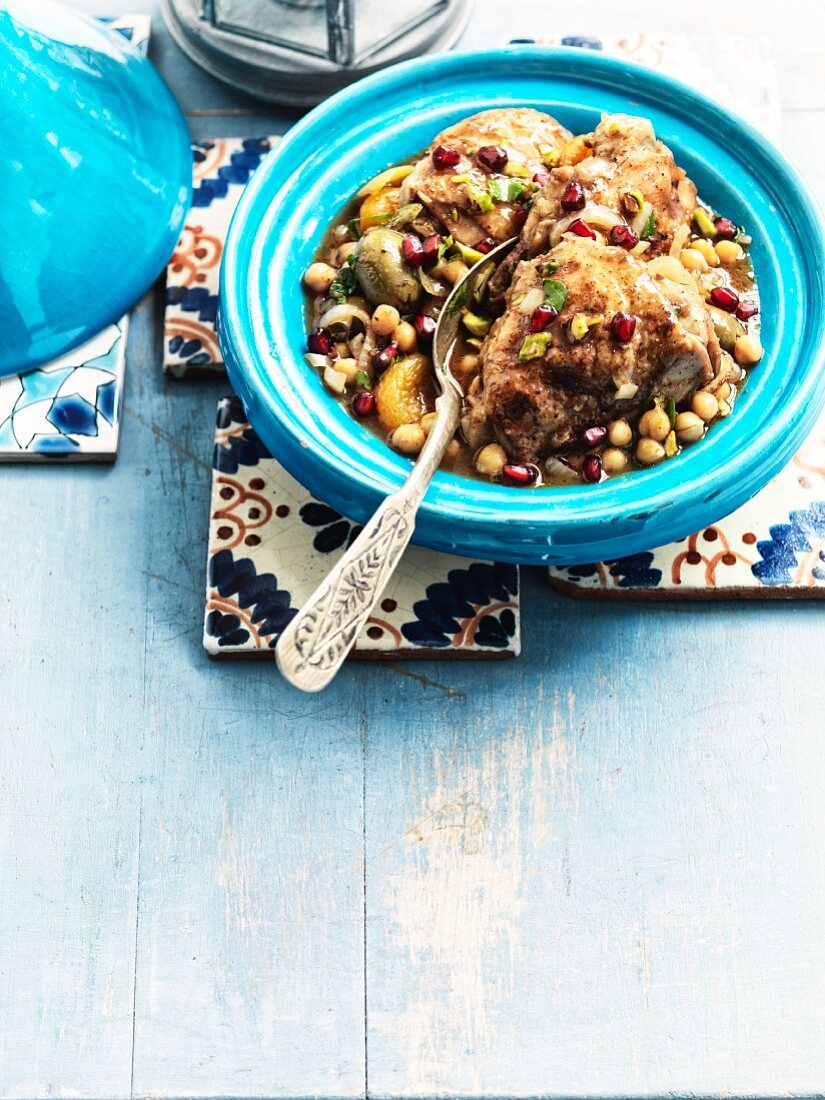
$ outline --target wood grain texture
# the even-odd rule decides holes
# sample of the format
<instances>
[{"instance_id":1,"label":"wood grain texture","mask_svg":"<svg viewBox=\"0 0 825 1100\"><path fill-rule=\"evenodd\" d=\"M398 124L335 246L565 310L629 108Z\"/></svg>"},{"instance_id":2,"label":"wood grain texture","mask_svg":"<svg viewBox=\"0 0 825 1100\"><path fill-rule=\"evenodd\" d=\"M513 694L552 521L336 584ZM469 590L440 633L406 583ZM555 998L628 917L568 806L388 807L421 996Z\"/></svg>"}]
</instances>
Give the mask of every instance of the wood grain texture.
<instances>
[{"instance_id":1,"label":"wood grain texture","mask_svg":"<svg viewBox=\"0 0 825 1100\"><path fill-rule=\"evenodd\" d=\"M1 468L5 527L0 545L0 669L0 1097L261 1096L512 1095L822 1094L825 1090L825 900L822 610L811 605L619 606L569 601L548 590L542 572L525 571L523 656L507 664L350 665L320 698L309 700L281 683L270 664L211 664L200 648L212 423L223 382L174 383L161 379L160 297L149 295L135 314L130 336L121 455L113 469ZM782 67L787 147L810 173L825 168L816 134L825 106L825 80L819 62L823 13L795 0L782 9L754 0L747 20L774 31ZM153 57L188 111L194 137L277 132L290 120L225 89L179 57L165 34L154 1L134 6L154 13ZM742 12L699 0L690 6L641 0L631 22L655 29L742 31ZM509 5L480 0L468 43L540 31L550 17L544 0ZM605 0L589 5L587 25L625 29L631 15Z\"/></svg>"}]
</instances>

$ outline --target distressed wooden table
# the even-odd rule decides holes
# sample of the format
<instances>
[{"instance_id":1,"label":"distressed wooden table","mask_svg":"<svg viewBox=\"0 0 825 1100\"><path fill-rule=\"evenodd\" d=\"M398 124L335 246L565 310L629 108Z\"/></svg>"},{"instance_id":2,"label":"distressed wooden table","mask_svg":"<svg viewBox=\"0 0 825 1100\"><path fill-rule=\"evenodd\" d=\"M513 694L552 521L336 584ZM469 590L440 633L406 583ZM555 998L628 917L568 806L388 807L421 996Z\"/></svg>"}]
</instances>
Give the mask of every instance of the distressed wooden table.
<instances>
[{"instance_id":1,"label":"distressed wooden table","mask_svg":"<svg viewBox=\"0 0 825 1100\"><path fill-rule=\"evenodd\" d=\"M210 664L200 645L211 431L220 383L175 384L160 377L160 292L140 302L131 331L121 457L114 468L1 468L4 526L0 555L2 700L0 752L0 1089L1 1097L613 1096L822 1094L825 1089L825 766L822 606L799 604L616 605L572 602L551 592L539 571L525 571L524 653L518 662L349 666L320 698L290 691L269 663ZM823 15L803 0L742 6L643 0L624 12L608 0L592 0L581 29L771 30L780 60L786 145L825 198ZM239 97L194 69L172 46L153 3L133 4L154 14L153 57L178 96L196 137L276 132L291 121ZM540 0L481 0L467 38L475 42L552 30L553 9Z\"/></svg>"}]
</instances>

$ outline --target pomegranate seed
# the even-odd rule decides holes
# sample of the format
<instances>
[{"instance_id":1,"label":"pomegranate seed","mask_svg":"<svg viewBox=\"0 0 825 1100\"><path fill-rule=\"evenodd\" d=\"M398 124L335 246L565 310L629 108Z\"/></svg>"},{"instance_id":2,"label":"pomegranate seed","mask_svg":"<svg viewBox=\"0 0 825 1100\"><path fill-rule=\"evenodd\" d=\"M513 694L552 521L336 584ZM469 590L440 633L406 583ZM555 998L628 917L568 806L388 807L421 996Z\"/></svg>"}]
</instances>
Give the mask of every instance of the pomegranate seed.
<instances>
[{"instance_id":1,"label":"pomegranate seed","mask_svg":"<svg viewBox=\"0 0 825 1100\"><path fill-rule=\"evenodd\" d=\"M422 314L415 317L413 323L418 337L424 340L428 340L432 339L436 326L435 320L427 315Z\"/></svg>"},{"instance_id":2,"label":"pomegranate seed","mask_svg":"<svg viewBox=\"0 0 825 1100\"><path fill-rule=\"evenodd\" d=\"M487 254L495 248L498 243L494 238L488 237L477 243L475 247L477 251L483 254Z\"/></svg>"},{"instance_id":3,"label":"pomegranate seed","mask_svg":"<svg viewBox=\"0 0 825 1100\"><path fill-rule=\"evenodd\" d=\"M602 462L599 455L590 455L585 458L582 468L582 476L585 481L591 483L597 483L601 480L602 474Z\"/></svg>"},{"instance_id":4,"label":"pomegranate seed","mask_svg":"<svg viewBox=\"0 0 825 1100\"><path fill-rule=\"evenodd\" d=\"M714 225L717 238L725 240L734 240L739 232L734 222L724 217L720 217L715 220Z\"/></svg>"},{"instance_id":5,"label":"pomegranate seed","mask_svg":"<svg viewBox=\"0 0 825 1100\"><path fill-rule=\"evenodd\" d=\"M310 353L325 355L329 355L333 347L333 343L331 335L325 328L317 328L309 333L307 340L307 348Z\"/></svg>"},{"instance_id":6,"label":"pomegranate seed","mask_svg":"<svg viewBox=\"0 0 825 1100\"><path fill-rule=\"evenodd\" d=\"M411 268L418 268L424 263L424 251L420 240L412 234L404 236L402 243L402 253L405 261Z\"/></svg>"},{"instance_id":7,"label":"pomegranate seed","mask_svg":"<svg viewBox=\"0 0 825 1100\"><path fill-rule=\"evenodd\" d=\"M531 464L520 464L506 463L502 469L502 477L507 481L514 485L523 486L531 485L537 481L539 476L539 471L537 467Z\"/></svg>"},{"instance_id":8,"label":"pomegranate seed","mask_svg":"<svg viewBox=\"0 0 825 1100\"><path fill-rule=\"evenodd\" d=\"M737 293L728 287L722 286L712 288L709 298L712 304L728 312L735 313L740 304L740 301Z\"/></svg>"},{"instance_id":9,"label":"pomegranate seed","mask_svg":"<svg viewBox=\"0 0 825 1100\"><path fill-rule=\"evenodd\" d=\"M458 151L450 147L443 145L439 145L433 151L431 155L432 162L435 168L439 170L455 167L460 161L461 157Z\"/></svg>"},{"instance_id":10,"label":"pomegranate seed","mask_svg":"<svg viewBox=\"0 0 825 1100\"><path fill-rule=\"evenodd\" d=\"M372 353L370 361L374 371L380 374L388 368L399 353L399 348L396 343L392 342L384 347Z\"/></svg>"},{"instance_id":11,"label":"pomegranate seed","mask_svg":"<svg viewBox=\"0 0 825 1100\"><path fill-rule=\"evenodd\" d=\"M629 343L633 336L636 328L637 319L634 315L624 312L617 312L613 317L611 321L611 332L618 341L622 343Z\"/></svg>"},{"instance_id":12,"label":"pomegranate seed","mask_svg":"<svg viewBox=\"0 0 825 1100\"><path fill-rule=\"evenodd\" d=\"M530 333L537 333L542 331L548 327L558 316L558 311L548 304L543 304L536 307L531 316L530 329Z\"/></svg>"},{"instance_id":13,"label":"pomegranate seed","mask_svg":"<svg viewBox=\"0 0 825 1100\"><path fill-rule=\"evenodd\" d=\"M354 396L351 403L351 407L356 416L363 418L370 416L375 410L376 404L375 395L371 392L361 392Z\"/></svg>"},{"instance_id":14,"label":"pomegranate seed","mask_svg":"<svg viewBox=\"0 0 825 1100\"><path fill-rule=\"evenodd\" d=\"M759 308L755 302L746 300L740 302L735 311L735 316L741 321L745 321L749 320L759 312Z\"/></svg>"},{"instance_id":15,"label":"pomegranate seed","mask_svg":"<svg viewBox=\"0 0 825 1100\"><path fill-rule=\"evenodd\" d=\"M519 230L522 228L527 219L528 211L522 206L517 206L514 211L512 217L512 222L514 229Z\"/></svg>"},{"instance_id":16,"label":"pomegranate seed","mask_svg":"<svg viewBox=\"0 0 825 1100\"><path fill-rule=\"evenodd\" d=\"M442 243L441 235L433 234L425 239L422 246L422 262L427 265L433 264L437 261L439 249Z\"/></svg>"},{"instance_id":17,"label":"pomegranate seed","mask_svg":"<svg viewBox=\"0 0 825 1100\"><path fill-rule=\"evenodd\" d=\"M609 236L610 243L628 250L633 248L639 241L639 236L629 225L616 225L611 228Z\"/></svg>"},{"instance_id":18,"label":"pomegranate seed","mask_svg":"<svg viewBox=\"0 0 825 1100\"><path fill-rule=\"evenodd\" d=\"M568 230L581 237L596 239L596 234L584 220L580 219L576 219L568 226Z\"/></svg>"},{"instance_id":19,"label":"pomegranate seed","mask_svg":"<svg viewBox=\"0 0 825 1100\"><path fill-rule=\"evenodd\" d=\"M581 210L586 205L586 199L584 191L580 184L575 180L568 183L563 192L560 201L562 208L567 211Z\"/></svg>"},{"instance_id":20,"label":"pomegranate seed","mask_svg":"<svg viewBox=\"0 0 825 1100\"><path fill-rule=\"evenodd\" d=\"M498 172L502 171L508 162L508 155L505 149L501 147L492 145L488 145L480 148L476 154L476 158L480 166L488 172Z\"/></svg>"},{"instance_id":21,"label":"pomegranate seed","mask_svg":"<svg viewBox=\"0 0 825 1100\"><path fill-rule=\"evenodd\" d=\"M549 183L551 179L550 173L538 172L533 175L532 181L542 187Z\"/></svg>"},{"instance_id":22,"label":"pomegranate seed","mask_svg":"<svg viewBox=\"0 0 825 1100\"><path fill-rule=\"evenodd\" d=\"M583 442L590 447L596 446L603 442L607 435L607 428L603 426L594 426L587 429L583 432L581 437Z\"/></svg>"}]
</instances>

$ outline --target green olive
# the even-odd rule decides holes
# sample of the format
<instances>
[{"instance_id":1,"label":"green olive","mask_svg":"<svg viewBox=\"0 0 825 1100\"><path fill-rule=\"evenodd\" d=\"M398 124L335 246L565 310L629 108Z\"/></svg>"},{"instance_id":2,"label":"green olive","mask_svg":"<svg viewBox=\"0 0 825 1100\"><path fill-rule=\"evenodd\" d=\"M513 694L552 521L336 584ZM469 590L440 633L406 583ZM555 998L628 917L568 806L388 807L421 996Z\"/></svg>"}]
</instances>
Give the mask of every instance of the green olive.
<instances>
[{"instance_id":1,"label":"green olive","mask_svg":"<svg viewBox=\"0 0 825 1100\"><path fill-rule=\"evenodd\" d=\"M714 306L707 306L711 317L718 340L723 349L731 353L734 351L736 340L745 335L745 330L739 321L731 314Z\"/></svg>"},{"instance_id":2,"label":"green olive","mask_svg":"<svg viewBox=\"0 0 825 1100\"><path fill-rule=\"evenodd\" d=\"M353 268L362 289L371 302L378 304L389 304L404 312L416 303L421 294L421 285L403 260L402 249L403 234L387 228L374 228L362 237L358 244L356 257Z\"/></svg>"}]
</instances>

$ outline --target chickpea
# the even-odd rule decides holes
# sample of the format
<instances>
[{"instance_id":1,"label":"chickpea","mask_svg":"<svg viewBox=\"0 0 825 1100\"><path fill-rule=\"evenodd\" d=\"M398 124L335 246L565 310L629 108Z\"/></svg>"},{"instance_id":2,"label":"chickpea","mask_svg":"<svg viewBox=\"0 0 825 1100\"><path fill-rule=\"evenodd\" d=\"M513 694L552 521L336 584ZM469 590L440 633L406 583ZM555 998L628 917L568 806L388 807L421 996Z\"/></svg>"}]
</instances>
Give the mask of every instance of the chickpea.
<instances>
[{"instance_id":1,"label":"chickpea","mask_svg":"<svg viewBox=\"0 0 825 1100\"><path fill-rule=\"evenodd\" d=\"M458 364L458 368L461 374L468 376L477 373L479 362L479 356L472 354L465 354L460 360Z\"/></svg>"},{"instance_id":2,"label":"chickpea","mask_svg":"<svg viewBox=\"0 0 825 1100\"><path fill-rule=\"evenodd\" d=\"M601 458L603 471L609 475L620 473L627 467L627 456L624 451L616 447L606 447L602 453Z\"/></svg>"},{"instance_id":3,"label":"chickpea","mask_svg":"<svg viewBox=\"0 0 825 1100\"><path fill-rule=\"evenodd\" d=\"M615 447L624 447L630 445L633 439L633 435L632 428L626 419L619 419L611 422L608 426L608 438L611 444Z\"/></svg>"},{"instance_id":4,"label":"chickpea","mask_svg":"<svg viewBox=\"0 0 825 1100\"><path fill-rule=\"evenodd\" d=\"M751 366L759 362L763 354L763 350L759 341L756 337L745 335L736 339L734 349L734 357L737 363L743 366Z\"/></svg>"},{"instance_id":5,"label":"chickpea","mask_svg":"<svg viewBox=\"0 0 825 1100\"><path fill-rule=\"evenodd\" d=\"M719 257L713 244L709 240L701 238L691 243L691 248L699 252L705 259L709 267L715 267L719 266Z\"/></svg>"},{"instance_id":6,"label":"chickpea","mask_svg":"<svg viewBox=\"0 0 825 1100\"><path fill-rule=\"evenodd\" d=\"M694 271L706 271L710 268L702 253L693 247L689 247L681 251L680 256L681 263L687 270Z\"/></svg>"},{"instance_id":7,"label":"chickpea","mask_svg":"<svg viewBox=\"0 0 825 1100\"><path fill-rule=\"evenodd\" d=\"M445 450L444 457L447 461L454 462L459 455L461 450L461 445L457 439L452 439L448 444Z\"/></svg>"},{"instance_id":8,"label":"chickpea","mask_svg":"<svg viewBox=\"0 0 825 1100\"><path fill-rule=\"evenodd\" d=\"M413 325L405 321L401 321L397 326L392 337L403 355L415 351L416 345L416 332Z\"/></svg>"},{"instance_id":9,"label":"chickpea","mask_svg":"<svg viewBox=\"0 0 825 1100\"><path fill-rule=\"evenodd\" d=\"M677 414L675 425L676 436L679 442L684 444L696 442L704 437L705 424L702 418L694 412L685 412Z\"/></svg>"},{"instance_id":10,"label":"chickpea","mask_svg":"<svg viewBox=\"0 0 825 1100\"><path fill-rule=\"evenodd\" d=\"M737 242L728 240L721 240L716 245L716 252L723 265L731 265L741 260L744 255L744 250Z\"/></svg>"},{"instance_id":11,"label":"chickpea","mask_svg":"<svg viewBox=\"0 0 825 1100\"><path fill-rule=\"evenodd\" d=\"M394 306L383 304L377 306L372 315L371 322L371 327L374 333L379 336L387 337L392 335L399 324L401 319L399 311Z\"/></svg>"},{"instance_id":12,"label":"chickpea","mask_svg":"<svg viewBox=\"0 0 825 1100\"><path fill-rule=\"evenodd\" d=\"M432 412L424 415L420 421L420 425L426 436L428 436L436 420L437 416L436 412Z\"/></svg>"},{"instance_id":13,"label":"chickpea","mask_svg":"<svg viewBox=\"0 0 825 1100\"><path fill-rule=\"evenodd\" d=\"M508 457L503 447L497 443L490 443L480 449L475 458L474 464L478 473L488 477L493 478L499 475L503 467L508 462Z\"/></svg>"},{"instance_id":14,"label":"chickpea","mask_svg":"<svg viewBox=\"0 0 825 1100\"><path fill-rule=\"evenodd\" d=\"M353 242L348 242L338 248L335 257L340 268L346 265L349 259L353 254L354 250Z\"/></svg>"},{"instance_id":15,"label":"chickpea","mask_svg":"<svg viewBox=\"0 0 825 1100\"><path fill-rule=\"evenodd\" d=\"M405 454L418 454L423 447L426 437L425 432L419 424L403 424L394 430L390 438L390 442L393 447Z\"/></svg>"},{"instance_id":16,"label":"chickpea","mask_svg":"<svg viewBox=\"0 0 825 1100\"><path fill-rule=\"evenodd\" d=\"M348 357L340 357L336 360L333 368L344 375L348 384L354 383L356 377L359 372L359 367L358 362L355 358L347 356Z\"/></svg>"},{"instance_id":17,"label":"chickpea","mask_svg":"<svg viewBox=\"0 0 825 1100\"><path fill-rule=\"evenodd\" d=\"M707 423L713 420L718 414L718 401L714 395L704 390L699 390L694 395L691 406L694 413Z\"/></svg>"},{"instance_id":18,"label":"chickpea","mask_svg":"<svg viewBox=\"0 0 825 1100\"><path fill-rule=\"evenodd\" d=\"M328 264L321 262L317 262L310 265L304 273L303 281L309 290L317 294L325 294L329 289L337 274L336 270Z\"/></svg>"},{"instance_id":19,"label":"chickpea","mask_svg":"<svg viewBox=\"0 0 825 1100\"><path fill-rule=\"evenodd\" d=\"M664 442L669 434L671 429L670 418L662 408L656 406L643 414L639 422L639 431L641 435L659 443Z\"/></svg>"},{"instance_id":20,"label":"chickpea","mask_svg":"<svg viewBox=\"0 0 825 1100\"><path fill-rule=\"evenodd\" d=\"M637 461L644 465L652 465L657 463L665 458L665 451L662 444L650 438L643 438L639 440L636 449L636 457Z\"/></svg>"}]
</instances>

